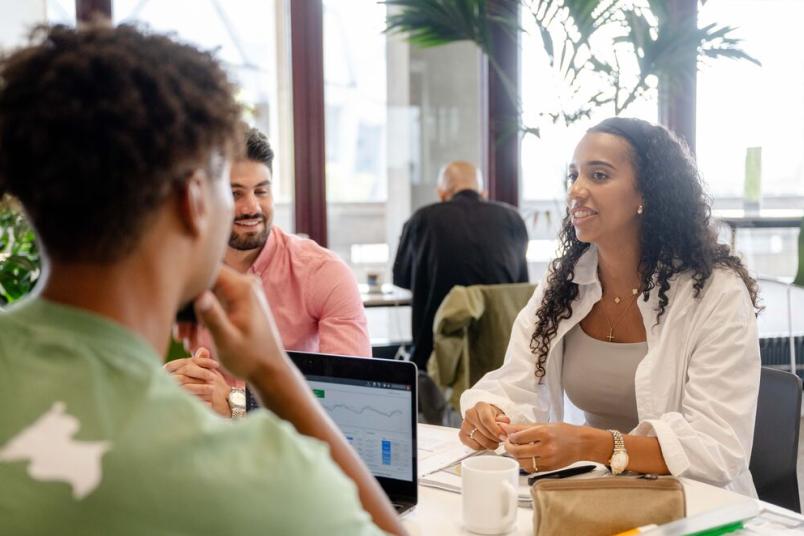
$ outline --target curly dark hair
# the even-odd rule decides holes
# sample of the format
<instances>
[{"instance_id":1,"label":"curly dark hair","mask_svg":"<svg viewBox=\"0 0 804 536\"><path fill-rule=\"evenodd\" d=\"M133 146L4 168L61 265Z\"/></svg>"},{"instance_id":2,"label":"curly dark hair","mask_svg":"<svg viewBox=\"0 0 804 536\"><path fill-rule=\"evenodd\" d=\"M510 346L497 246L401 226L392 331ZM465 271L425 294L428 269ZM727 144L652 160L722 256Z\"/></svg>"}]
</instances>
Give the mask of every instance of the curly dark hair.
<instances>
[{"instance_id":1,"label":"curly dark hair","mask_svg":"<svg viewBox=\"0 0 804 536\"><path fill-rule=\"evenodd\" d=\"M630 155L636 174L637 186L642 196L645 209L641 222L640 251L640 276L643 300L647 301L651 289L658 287L659 302L656 320L659 324L668 303L667 291L670 287L670 279L677 273L690 271L694 280L695 298L699 295L714 268L720 266L733 270L745 283L755 309L759 312L757 284L737 256L732 255L728 246L717 242L717 234L710 222L711 212L710 201L704 191L696 165L685 143L665 128L641 120L615 117L606 120L587 131L612 134L625 139L631 148ZM530 346L537 358L536 377L543 377L550 342L555 337L560 321L571 318L573 301L578 297L579 289L574 280L576 262L591 245L579 241L567 211L559 236L561 254L551 262L543 300L536 313L536 323Z\"/></svg>"},{"instance_id":2,"label":"curly dark hair","mask_svg":"<svg viewBox=\"0 0 804 536\"><path fill-rule=\"evenodd\" d=\"M22 202L50 257L62 261L111 262L123 256L137 243L149 219L173 189L199 167L218 177L223 168L220 156L236 157L242 149L241 110L234 97L234 87L213 55L163 35L124 24L115 28L98 23L75 29L64 26L40 26L31 33L31 45L0 59L0 193L9 192Z\"/></svg>"},{"instance_id":3,"label":"curly dark hair","mask_svg":"<svg viewBox=\"0 0 804 536\"><path fill-rule=\"evenodd\" d=\"M270 171L273 171L272 166L274 158L274 153L266 135L256 128L248 128L246 135L246 158L266 165Z\"/></svg>"}]
</instances>

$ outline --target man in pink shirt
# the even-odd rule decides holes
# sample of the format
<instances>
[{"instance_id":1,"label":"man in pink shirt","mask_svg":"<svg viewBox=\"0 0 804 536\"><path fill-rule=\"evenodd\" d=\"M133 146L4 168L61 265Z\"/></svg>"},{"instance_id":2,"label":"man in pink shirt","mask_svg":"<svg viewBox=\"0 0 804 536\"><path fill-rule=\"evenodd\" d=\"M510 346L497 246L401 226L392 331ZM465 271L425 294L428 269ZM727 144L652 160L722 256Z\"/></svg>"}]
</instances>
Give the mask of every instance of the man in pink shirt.
<instances>
[{"instance_id":1,"label":"man in pink shirt","mask_svg":"<svg viewBox=\"0 0 804 536\"><path fill-rule=\"evenodd\" d=\"M249 271L260 278L286 348L292 350L371 357L371 350L365 314L355 277L348 266L332 252L309 240L290 235L273 225L273 201L271 189L273 152L266 137L256 129L249 129L247 137L247 158L234 163L231 172L231 183L235 204L235 218L224 263L244 273Z\"/></svg>"},{"instance_id":2,"label":"man in pink shirt","mask_svg":"<svg viewBox=\"0 0 804 536\"><path fill-rule=\"evenodd\" d=\"M231 186L235 204L235 217L224 262L242 273L252 273L260 279L285 347L290 350L372 357L364 309L355 278L348 266L332 252L309 240L290 235L273 225L272 164L274 154L265 135L254 128L247 131L246 158L232 163ZM201 398L223 415L231 414L230 390L243 388L236 381L221 374L204 349L210 347L211 341L203 329L193 349L203 348L194 357L171 361L164 366L186 388Z\"/></svg>"}]
</instances>

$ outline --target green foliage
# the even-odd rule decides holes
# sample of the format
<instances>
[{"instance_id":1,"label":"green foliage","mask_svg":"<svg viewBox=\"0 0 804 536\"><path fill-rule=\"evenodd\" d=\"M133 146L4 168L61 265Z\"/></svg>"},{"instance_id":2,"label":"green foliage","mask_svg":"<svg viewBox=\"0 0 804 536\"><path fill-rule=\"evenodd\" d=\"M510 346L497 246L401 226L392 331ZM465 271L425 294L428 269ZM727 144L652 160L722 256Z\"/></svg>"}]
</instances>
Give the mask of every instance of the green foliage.
<instances>
[{"instance_id":1,"label":"green foliage","mask_svg":"<svg viewBox=\"0 0 804 536\"><path fill-rule=\"evenodd\" d=\"M590 115L595 107L612 105L617 116L637 99L653 88L657 79L663 84L673 84L689 75L690 58L707 59L727 58L760 63L740 48L741 41L734 37L735 28L713 24L699 28L696 24L670 23L667 0L520 0L523 17L532 17L551 65L565 85L564 97L559 109L545 111L543 115L556 122L568 124ZM497 4L483 0L393 0L385 2L390 8L386 32L405 34L414 45L430 47L458 41L472 41L489 57L491 65L501 74L492 51L491 26L495 23L507 31L522 31L511 11L489 12ZM638 74L630 78L624 74L630 69L623 66L634 66ZM524 131L538 133L537 127L525 127ZM512 96L516 93L510 84L506 84Z\"/></svg>"},{"instance_id":2,"label":"green foliage","mask_svg":"<svg viewBox=\"0 0 804 536\"><path fill-rule=\"evenodd\" d=\"M398 8L397 12L388 16L386 33L404 33L412 44L424 48L432 47L465 40L473 41L486 53L490 51L489 22L485 0L457 0L444 2L439 0L389 0L385 2L390 8Z\"/></svg>"},{"instance_id":3,"label":"green foliage","mask_svg":"<svg viewBox=\"0 0 804 536\"><path fill-rule=\"evenodd\" d=\"M18 206L10 198L0 199L0 306L17 300L29 293L34 286L40 275L40 258L33 229L29 225Z\"/></svg>"}]
</instances>

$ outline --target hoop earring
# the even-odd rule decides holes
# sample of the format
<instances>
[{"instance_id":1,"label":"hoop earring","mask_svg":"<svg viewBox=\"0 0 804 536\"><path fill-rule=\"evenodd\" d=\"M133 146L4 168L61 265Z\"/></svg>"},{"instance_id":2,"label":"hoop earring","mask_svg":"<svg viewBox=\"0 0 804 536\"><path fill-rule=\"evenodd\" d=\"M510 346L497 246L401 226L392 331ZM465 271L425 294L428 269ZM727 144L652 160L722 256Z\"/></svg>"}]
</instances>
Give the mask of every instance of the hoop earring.
<instances>
[{"instance_id":1,"label":"hoop earring","mask_svg":"<svg viewBox=\"0 0 804 536\"><path fill-rule=\"evenodd\" d=\"M637 208L637 213L638 215L642 215L643 213L643 205L639 205L638 210Z\"/></svg>"}]
</instances>

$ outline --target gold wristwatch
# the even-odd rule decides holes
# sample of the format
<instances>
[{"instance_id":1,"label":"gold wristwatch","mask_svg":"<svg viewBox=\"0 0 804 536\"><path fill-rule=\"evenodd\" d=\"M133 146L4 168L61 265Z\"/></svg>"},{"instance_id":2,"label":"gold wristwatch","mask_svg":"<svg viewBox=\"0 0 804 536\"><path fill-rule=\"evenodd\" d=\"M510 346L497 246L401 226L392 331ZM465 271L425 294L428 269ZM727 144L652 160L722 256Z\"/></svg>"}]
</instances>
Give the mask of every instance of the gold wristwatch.
<instances>
[{"instance_id":1,"label":"gold wristwatch","mask_svg":"<svg viewBox=\"0 0 804 536\"><path fill-rule=\"evenodd\" d=\"M613 440L613 451L609 463L612 474L617 475L625 471L629 462L629 458L621 432L614 430L607 430L612 434Z\"/></svg>"},{"instance_id":2,"label":"gold wristwatch","mask_svg":"<svg viewBox=\"0 0 804 536\"><path fill-rule=\"evenodd\" d=\"M242 418L246 413L246 400L245 389L241 388L232 388L229 393L228 398L228 402L231 412L232 419Z\"/></svg>"}]
</instances>

